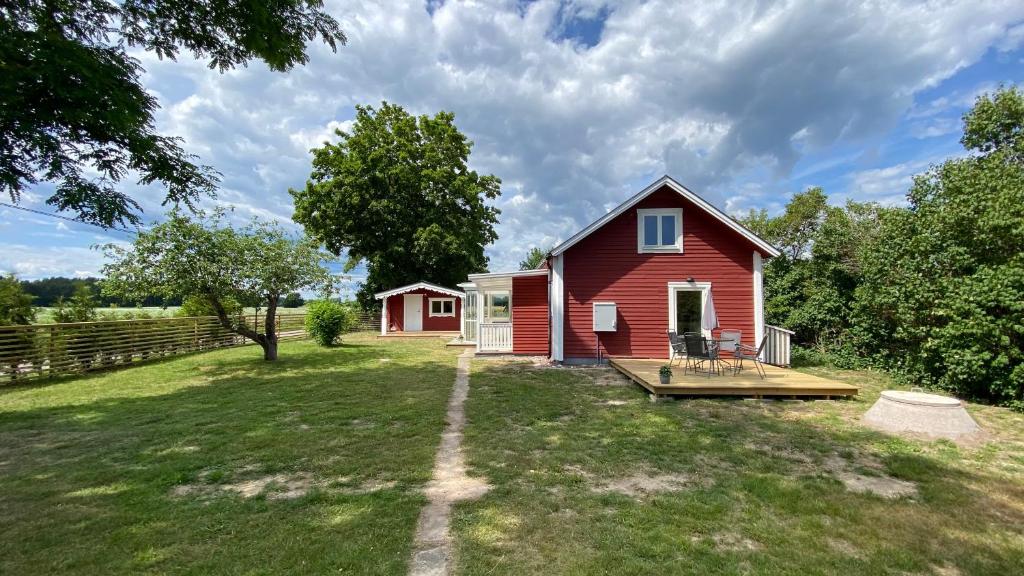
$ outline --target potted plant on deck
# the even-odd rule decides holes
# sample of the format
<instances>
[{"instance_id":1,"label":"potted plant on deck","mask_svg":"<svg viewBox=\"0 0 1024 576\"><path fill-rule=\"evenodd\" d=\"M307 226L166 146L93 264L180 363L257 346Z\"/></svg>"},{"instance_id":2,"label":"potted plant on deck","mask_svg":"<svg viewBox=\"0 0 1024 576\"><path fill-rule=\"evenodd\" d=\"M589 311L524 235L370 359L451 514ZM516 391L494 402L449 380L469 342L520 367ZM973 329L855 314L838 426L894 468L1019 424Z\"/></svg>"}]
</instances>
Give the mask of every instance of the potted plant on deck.
<instances>
[{"instance_id":1,"label":"potted plant on deck","mask_svg":"<svg viewBox=\"0 0 1024 576\"><path fill-rule=\"evenodd\" d=\"M664 365L660 367L659 372L660 384L666 385L670 383L672 375L672 368L668 365Z\"/></svg>"}]
</instances>

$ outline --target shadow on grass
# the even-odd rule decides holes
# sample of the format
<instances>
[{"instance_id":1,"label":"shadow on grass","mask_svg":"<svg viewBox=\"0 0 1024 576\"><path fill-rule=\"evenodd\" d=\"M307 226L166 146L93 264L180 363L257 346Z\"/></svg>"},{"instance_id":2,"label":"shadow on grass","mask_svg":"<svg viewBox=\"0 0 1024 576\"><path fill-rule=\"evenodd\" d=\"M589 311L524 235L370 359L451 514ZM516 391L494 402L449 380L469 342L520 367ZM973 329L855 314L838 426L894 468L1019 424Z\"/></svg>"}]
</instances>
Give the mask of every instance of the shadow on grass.
<instances>
[{"instance_id":1,"label":"shadow on grass","mask_svg":"<svg viewBox=\"0 0 1024 576\"><path fill-rule=\"evenodd\" d=\"M1019 468L1008 472L992 461L990 446L973 449L894 438L860 427L848 412L864 403L692 400L651 404L636 386L598 386L580 370L536 369L476 362L467 409L466 448L471 465L496 487L483 500L458 507L455 524L463 573L553 574L562 573L825 574L933 573L947 569L965 574L1012 573L1024 562L1024 484ZM912 481L916 495L891 499L872 493L854 493L841 478ZM630 486L651 477L673 479L678 487L627 494L607 487ZM1024 444L997 449L1021 451Z\"/></svg>"},{"instance_id":2,"label":"shadow on grass","mask_svg":"<svg viewBox=\"0 0 1024 576\"><path fill-rule=\"evenodd\" d=\"M95 375L0 396L0 514L4 528L0 573L221 573L258 572L404 574L422 497L419 489L429 478L455 371L455 355L424 345L375 345L356 342L323 349L306 342L283 345L281 361L268 364L246 347L175 358L113 373ZM275 477L312 479L295 498L276 499L265 494L246 498L221 486Z\"/></svg>"}]
</instances>

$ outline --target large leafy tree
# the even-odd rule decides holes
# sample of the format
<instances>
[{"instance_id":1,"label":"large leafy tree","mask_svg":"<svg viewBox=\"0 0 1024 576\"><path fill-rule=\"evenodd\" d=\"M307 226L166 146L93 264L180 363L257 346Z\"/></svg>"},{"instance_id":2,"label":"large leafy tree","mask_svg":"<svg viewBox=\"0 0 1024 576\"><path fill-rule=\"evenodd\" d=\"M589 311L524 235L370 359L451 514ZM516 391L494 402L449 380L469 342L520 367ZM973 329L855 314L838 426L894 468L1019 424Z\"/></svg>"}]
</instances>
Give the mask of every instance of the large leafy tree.
<instances>
[{"instance_id":1,"label":"large leafy tree","mask_svg":"<svg viewBox=\"0 0 1024 576\"><path fill-rule=\"evenodd\" d=\"M335 281L323 263L331 257L310 241L290 238L278 225L256 220L242 229L235 229L226 223L223 212L192 218L173 211L167 221L139 234L132 247L106 245L106 255L114 261L104 267L103 292L128 299L140 300L151 295L173 298L198 297L206 300L224 327L259 344L266 360L275 360L277 356L276 312L280 297L293 291L305 288L329 292ZM263 328L230 313L233 303L266 308Z\"/></svg>"},{"instance_id":2,"label":"large leafy tree","mask_svg":"<svg viewBox=\"0 0 1024 576\"><path fill-rule=\"evenodd\" d=\"M881 364L919 382L940 386L955 392L1005 402L1024 410L1024 94L1014 87L983 96L965 116L962 142L972 155L949 160L918 177L908 195L911 209L887 213L877 238L864 253L864 280L857 292L856 325L862 349Z\"/></svg>"},{"instance_id":3,"label":"large leafy tree","mask_svg":"<svg viewBox=\"0 0 1024 576\"><path fill-rule=\"evenodd\" d=\"M472 144L455 126L453 113L414 117L401 107L384 102L379 109L359 105L352 132L336 131L340 141L314 150L313 172L303 190L291 190L295 203L295 220L303 225L308 235L324 243L333 254L347 253L346 270L351 270L360 262L366 262L369 276L356 296L364 307L374 306L373 292L423 279L447 286L465 280L467 274L486 270L485 246L497 238L494 228L499 212L485 202L500 195L500 180L492 175L481 176L467 167Z\"/></svg>"},{"instance_id":4,"label":"large leafy tree","mask_svg":"<svg viewBox=\"0 0 1024 576\"><path fill-rule=\"evenodd\" d=\"M811 188L793 196L782 214L772 217L765 211L753 212L743 220L744 224L781 249L781 255L769 261L764 271L766 322L795 330L799 342L828 352L852 354L852 346L847 346L851 312L856 289L861 281L861 249L876 235L880 213L888 210L873 203L848 202L844 207L831 206L822 188Z\"/></svg>"},{"instance_id":5,"label":"large leafy tree","mask_svg":"<svg viewBox=\"0 0 1024 576\"><path fill-rule=\"evenodd\" d=\"M319 38L333 49L346 40L336 21L321 10L322 0L212 0L13 0L0 3L0 190L16 203L27 188L43 180L55 184L55 191L46 201L59 209L75 211L79 219L107 226L126 223L139 224L139 204L116 186L131 174L137 174L141 184L159 183L166 187L166 203L191 205L200 196L214 191L218 175L209 167L196 165L193 157L183 151L180 140L157 134L152 117L158 101L140 84L141 66L128 52L133 48L173 59L183 50L223 71L257 58L278 72L307 62L306 42Z\"/></svg>"}]
</instances>

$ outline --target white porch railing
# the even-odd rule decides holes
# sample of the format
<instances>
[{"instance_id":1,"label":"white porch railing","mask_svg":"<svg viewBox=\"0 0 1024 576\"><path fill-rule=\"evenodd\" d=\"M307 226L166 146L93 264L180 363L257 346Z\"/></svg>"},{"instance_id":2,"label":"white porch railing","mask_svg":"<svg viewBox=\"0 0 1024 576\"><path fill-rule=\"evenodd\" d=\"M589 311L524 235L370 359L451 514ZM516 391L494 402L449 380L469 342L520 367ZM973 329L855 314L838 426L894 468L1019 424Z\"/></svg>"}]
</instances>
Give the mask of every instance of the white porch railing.
<instances>
[{"instance_id":1,"label":"white porch railing","mask_svg":"<svg viewBox=\"0 0 1024 576\"><path fill-rule=\"evenodd\" d=\"M786 367L790 365L790 340L794 332L778 327L769 325L765 325L767 341L763 355L763 361L768 364Z\"/></svg>"},{"instance_id":2,"label":"white porch railing","mask_svg":"<svg viewBox=\"0 0 1024 576\"><path fill-rule=\"evenodd\" d=\"M512 323L479 323L479 350L489 352L511 352L513 347L512 330Z\"/></svg>"}]
</instances>

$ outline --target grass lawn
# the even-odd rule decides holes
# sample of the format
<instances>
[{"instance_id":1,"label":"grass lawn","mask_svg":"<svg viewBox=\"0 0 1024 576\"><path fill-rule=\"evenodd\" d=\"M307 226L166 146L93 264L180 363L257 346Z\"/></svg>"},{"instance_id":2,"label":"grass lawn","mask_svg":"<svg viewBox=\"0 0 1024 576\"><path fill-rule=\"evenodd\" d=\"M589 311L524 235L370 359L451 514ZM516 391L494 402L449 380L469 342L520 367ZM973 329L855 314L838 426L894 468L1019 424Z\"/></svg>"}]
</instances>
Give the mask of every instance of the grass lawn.
<instances>
[{"instance_id":1,"label":"grass lawn","mask_svg":"<svg viewBox=\"0 0 1024 576\"><path fill-rule=\"evenodd\" d=\"M485 475L494 488L481 500L459 504L452 518L461 575L526 574L1019 574L1024 563L1024 416L999 408L971 406L972 414L989 433L987 441L968 448L949 443L898 439L864 429L856 422L888 382L877 374L818 369L809 371L862 386L861 397L848 401L804 401L683 400L651 404L639 389L604 369L537 369L524 364L475 361L467 409L466 448L473 474Z\"/></svg>"},{"instance_id":2,"label":"grass lawn","mask_svg":"<svg viewBox=\"0 0 1024 576\"><path fill-rule=\"evenodd\" d=\"M324 349L307 342L283 342L279 363L263 363L257 346L187 356L119 371L28 386L0 387L0 574L326 574L404 574L419 511L425 500L419 489L429 479L455 371L455 352L446 351L440 340L378 342L372 335L350 336L341 347Z\"/></svg>"}]
</instances>

